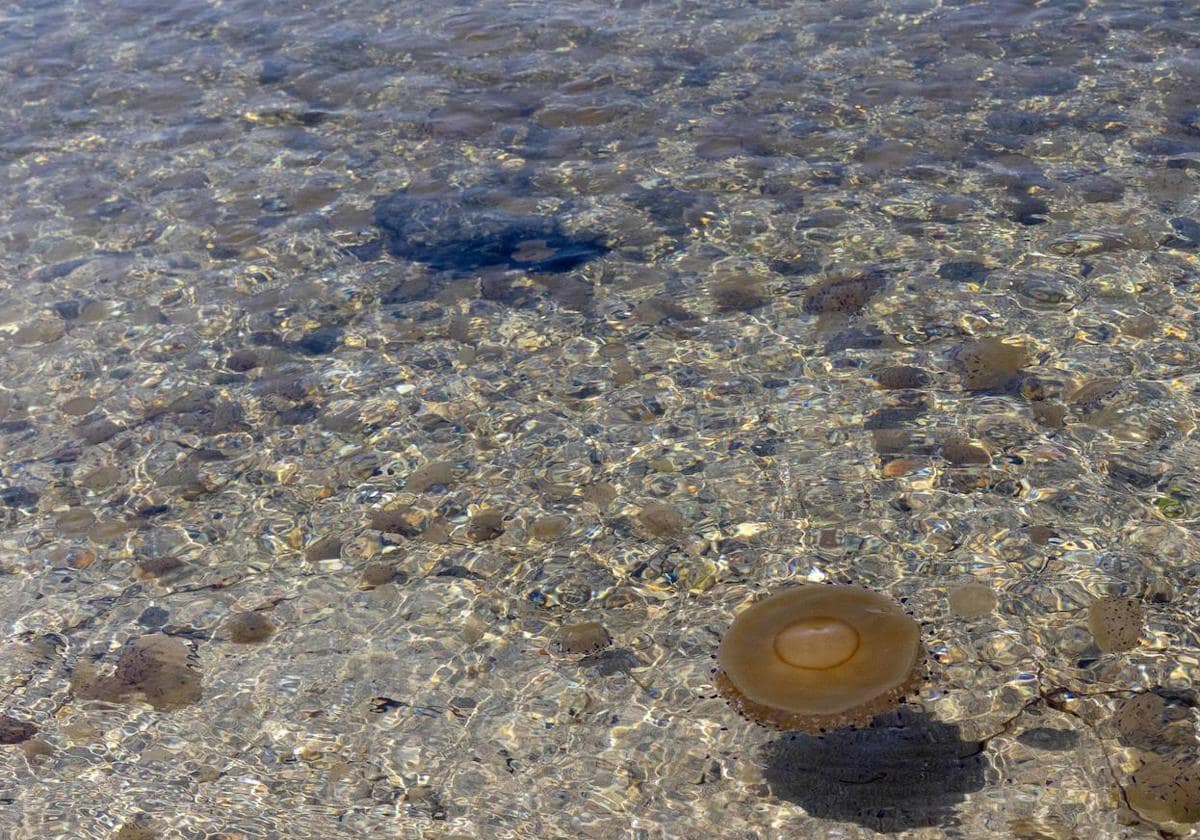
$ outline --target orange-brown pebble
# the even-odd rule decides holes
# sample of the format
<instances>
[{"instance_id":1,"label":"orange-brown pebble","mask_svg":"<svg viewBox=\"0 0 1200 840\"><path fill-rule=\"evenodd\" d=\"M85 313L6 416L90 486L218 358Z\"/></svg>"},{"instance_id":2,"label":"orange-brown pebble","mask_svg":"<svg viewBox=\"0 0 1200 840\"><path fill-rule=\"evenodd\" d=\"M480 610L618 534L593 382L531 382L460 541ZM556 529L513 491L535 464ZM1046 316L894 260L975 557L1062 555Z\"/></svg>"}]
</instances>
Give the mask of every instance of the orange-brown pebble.
<instances>
[{"instance_id":1,"label":"orange-brown pebble","mask_svg":"<svg viewBox=\"0 0 1200 840\"><path fill-rule=\"evenodd\" d=\"M994 390L1007 387L1028 362L1028 354L1024 346L1008 343L997 338L983 338L963 346L958 358L962 369L962 382L964 389L972 391Z\"/></svg>"},{"instance_id":2,"label":"orange-brown pebble","mask_svg":"<svg viewBox=\"0 0 1200 840\"><path fill-rule=\"evenodd\" d=\"M948 436L942 444L942 456L954 466L978 465L990 463L991 458L987 450L963 437L957 436Z\"/></svg>"},{"instance_id":3,"label":"orange-brown pebble","mask_svg":"<svg viewBox=\"0 0 1200 840\"><path fill-rule=\"evenodd\" d=\"M492 510L480 510L471 517L466 530L467 538L474 542L482 542L496 539L504 533L504 516L500 511Z\"/></svg>"},{"instance_id":4,"label":"orange-brown pebble","mask_svg":"<svg viewBox=\"0 0 1200 840\"><path fill-rule=\"evenodd\" d=\"M133 574L135 578L143 580L157 580L167 577L184 568L185 564L177 558L167 556L165 557L143 558L136 565Z\"/></svg>"},{"instance_id":5,"label":"orange-brown pebble","mask_svg":"<svg viewBox=\"0 0 1200 840\"><path fill-rule=\"evenodd\" d=\"M239 644L250 644L263 642L270 638L275 633L276 627L266 616L259 612L245 612L233 615L225 623L223 629L225 634L230 641Z\"/></svg>"},{"instance_id":6,"label":"orange-brown pebble","mask_svg":"<svg viewBox=\"0 0 1200 840\"><path fill-rule=\"evenodd\" d=\"M113 836L113 840L160 840L161 835L153 821L143 815L139 815L125 823Z\"/></svg>"},{"instance_id":7,"label":"orange-brown pebble","mask_svg":"<svg viewBox=\"0 0 1200 840\"><path fill-rule=\"evenodd\" d=\"M611 636L605 627L599 622L584 622L561 626L558 642L560 651L565 654L585 654L594 653L608 647L612 641Z\"/></svg>"},{"instance_id":8,"label":"orange-brown pebble","mask_svg":"<svg viewBox=\"0 0 1200 840\"><path fill-rule=\"evenodd\" d=\"M684 531L685 521L681 513L673 507L663 503L653 502L644 506L637 515L638 522L653 536L661 538L669 538L678 536Z\"/></svg>"},{"instance_id":9,"label":"orange-brown pebble","mask_svg":"<svg viewBox=\"0 0 1200 840\"><path fill-rule=\"evenodd\" d=\"M1024 530L1032 544L1038 546L1044 546L1058 535L1053 527L1047 526L1030 526Z\"/></svg>"},{"instance_id":10,"label":"orange-brown pebble","mask_svg":"<svg viewBox=\"0 0 1200 840\"><path fill-rule=\"evenodd\" d=\"M451 462L435 461L426 464L413 471L407 478L405 484L405 491L413 493L423 493L435 486L443 486L448 485L454 480L454 466Z\"/></svg>"},{"instance_id":11,"label":"orange-brown pebble","mask_svg":"<svg viewBox=\"0 0 1200 840\"><path fill-rule=\"evenodd\" d=\"M1092 602L1088 611L1088 626L1100 650L1107 653L1131 650L1138 645L1140 636L1144 628L1144 620L1140 603L1133 599L1115 596L1106 596Z\"/></svg>"},{"instance_id":12,"label":"orange-brown pebble","mask_svg":"<svg viewBox=\"0 0 1200 840\"><path fill-rule=\"evenodd\" d=\"M382 562L368 564L364 569L360 581L359 588L369 590L395 582L402 582L407 576L390 563Z\"/></svg>"},{"instance_id":13,"label":"orange-brown pebble","mask_svg":"<svg viewBox=\"0 0 1200 840\"><path fill-rule=\"evenodd\" d=\"M806 313L815 314L839 313L852 315L860 313L869 300L880 292L886 284L887 277L881 270L873 269L857 275L829 277L809 287L804 293L803 308Z\"/></svg>"},{"instance_id":14,"label":"orange-brown pebble","mask_svg":"<svg viewBox=\"0 0 1200 840\"><path fill-rule=\"evenodd\" d=\"M340 557L342 548L342 539L335 535L329 535L321 538L308 545L305 550L305 558L307 562L314 563L330 559L336 559Z\"/></svg>"},{"instance_id":15,"label":"orange-brown pebble","mask_svg":"<svg viewBox=\"0 0 1200 840\"><path fill-rule=\"evenodd\" d=\"M387 533L398 533L407 537L416 536L419 532L418 526L422 519L421 514L409 507L401 507L397 508L384 508L368 511L369 525L372 529Z\"/></svg>"},{"instance_id":16,"label":"orange-brown pebble","mask_svg":"<svg viewBox=\"0 0 1200 840\"><path fill-rule=\"evenodd\" d=\"M916 389L925 387L931 381L928 373L922 369L912 366L898 365L883 368L875 371L873 375L880 388L887 390Z\"/></svg>"},{"instance_id":17,"label":"orange-brown pebble","mask_svg":"<svg viewBox=\"0 0 1200 840\"><path fill-rule=\"evenodd\" d=\"M544 542L552 541L560 537L569 527L570 521L568 517L561 515L548 515L537 519L530 526L529 530L530 536L537 540Z\"/></svg>"},{"instance_id":18,"label":"orange-brown pebble","mask_svg":"<svg viewBox=\"0 0 1200 840\"><path fill-rule=\"evenodd\" d=\"M80 699L96 699L108 702L124 702L145 701L159 710L173 710L199 701L202 695L201 674L195 666L195 653L188 644L176 637L157 634L151 634L133 639L124 646L117 660L115 671L111 676L98 676L91 662L80 661L72 675L71 689Z\"/></svg>"},{"instance_id":19,"label":"orange-brown pebble","mask_svg":"<svg viewBox=\"0 0 1200 840\"><path fill-rule=\"evenodd\" d=\"M1140 817L1153 823L1175 823L1188 824L1200 821L1200 764L1193 750L1181 750L1165 756L1150 754L1141 756L1141 765L1133 774L1124 789L1129 804Z\"/></svg>"},{"instance_id":20,"label":"orange-brown pebble","mask_svg":"<svg viewBox=\"0 0 1200 840\"><path fill-rule=\"evenodd\" d=\"M980 583L968 583L950 588L948 595L949 604L952 611L960 617L970 619L978 618L994 611L997 605L997 597L991 587Z\"/></svg>"},{"instance_id":21,"label":"orange-brown pebble","mask_svg":"<svg viewBox=\"0 0 1200 840\"><path fill-rule=\"evenodd\" d=\"M605 482L599 482L588 486L583 489L583 494L584 498L602 510L608 507L618 496L618 491L611 483Z\"/></svg>"},{"instance_id":22,"label":"orange-brown pebble","mask_svg":"<svg viewBox=\"0 0 1200 840\"><path fill-rule=\"evenodd\" d=\"M929 465L926 460L917 458L898 458L888 462L883 468L883 474L888 477L902 477L913 473Z\"/></svg>"}]
</instances>

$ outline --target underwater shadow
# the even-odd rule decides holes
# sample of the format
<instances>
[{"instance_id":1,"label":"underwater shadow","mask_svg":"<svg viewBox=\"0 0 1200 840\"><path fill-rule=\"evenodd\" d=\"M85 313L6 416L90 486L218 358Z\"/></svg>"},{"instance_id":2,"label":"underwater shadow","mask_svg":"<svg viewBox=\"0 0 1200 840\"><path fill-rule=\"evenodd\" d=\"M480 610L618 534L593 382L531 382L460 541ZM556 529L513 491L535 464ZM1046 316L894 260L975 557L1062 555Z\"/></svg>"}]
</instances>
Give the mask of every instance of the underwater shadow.
<instances>
[{"instance_id":1,"label":"underwater shadow","mask_svg":"<svg viewBox=\"0 0 1200 840\"><path fill-rule=\"evenodd\" d=\"M610 250L601 237L588 233L569 234L556 216L515 215L499 209L509 192L500 187L474 187L451 196L426 196L402 190L381 199L375 206L374 221L383 233L385 247L391 255L427 265L431 270L463 276L488 268L519 269L534 274L550 274L570 271L606 254ZM373 248L367 255L376 255Z\"/></svg>"},{"instance_id":2,"label":"underwater shadow","mask_svg":"<svg viewBox=\"0 0 1200 840\"><path fill-rule=\"evenodd\" d=\"M903 708L878 717L869 728L840 730L820 736L789 734L763 745L764 775L772 795L798 805L815 818L852 822L879 832L896 832L922 827L954 825L954 808L969 793L983 789L987 765L981 741L962 740L959 727L937 721L927 714Z\"/></svg>"}]
</instances>

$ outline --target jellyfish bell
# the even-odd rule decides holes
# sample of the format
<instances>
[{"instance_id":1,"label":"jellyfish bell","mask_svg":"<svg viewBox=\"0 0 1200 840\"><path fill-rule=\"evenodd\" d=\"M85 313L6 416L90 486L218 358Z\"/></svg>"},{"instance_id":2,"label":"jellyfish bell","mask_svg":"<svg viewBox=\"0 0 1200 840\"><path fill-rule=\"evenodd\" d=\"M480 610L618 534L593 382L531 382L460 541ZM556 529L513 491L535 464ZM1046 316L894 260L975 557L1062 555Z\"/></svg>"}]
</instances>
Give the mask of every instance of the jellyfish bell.
<instances>
[{"instance_id":1,"label":"jellyfish bell","mask_svg":"<svg viewBox=\"0 0 1200 840\"><path fill-rule=\"evenodd\" d=\"M925 676L925 659L920 639L920 626L889 598L858 586L811 585L792 589L756 603L738 615L718 647L716 687L742 715L761 724L788 731L818 732L862 724L896 705L918 689Z\"/></svg>"}]
</instances>

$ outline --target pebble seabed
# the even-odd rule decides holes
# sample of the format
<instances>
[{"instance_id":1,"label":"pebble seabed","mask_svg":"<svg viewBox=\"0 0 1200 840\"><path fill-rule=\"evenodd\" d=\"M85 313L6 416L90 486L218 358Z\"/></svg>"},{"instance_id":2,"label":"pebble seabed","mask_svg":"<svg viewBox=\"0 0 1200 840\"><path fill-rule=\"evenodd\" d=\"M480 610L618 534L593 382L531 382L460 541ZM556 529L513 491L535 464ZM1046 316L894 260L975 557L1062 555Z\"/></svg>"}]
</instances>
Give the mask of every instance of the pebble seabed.
<instances>
[{"instance_id":1,"label":"pebble seabed","mask_svg":"<svg viewBox=\"0 0 1200 840\"><path fill-rule=\"evenodd\" d=\"M0 14L0 836L16 838L874 838L1149 838L1189 834L1200 815L1195 757L1199 540L1200 8L1191 3L883 0L440 4L343 0L311 5L151 0L105 4L12 0ZM909 704L864 728L815 736L773 733L742 719L716 694L712 654L734 615L761 596L800 582L850 582L888 594L921 623L930 676Z\"/></svg>"}]
</instances>

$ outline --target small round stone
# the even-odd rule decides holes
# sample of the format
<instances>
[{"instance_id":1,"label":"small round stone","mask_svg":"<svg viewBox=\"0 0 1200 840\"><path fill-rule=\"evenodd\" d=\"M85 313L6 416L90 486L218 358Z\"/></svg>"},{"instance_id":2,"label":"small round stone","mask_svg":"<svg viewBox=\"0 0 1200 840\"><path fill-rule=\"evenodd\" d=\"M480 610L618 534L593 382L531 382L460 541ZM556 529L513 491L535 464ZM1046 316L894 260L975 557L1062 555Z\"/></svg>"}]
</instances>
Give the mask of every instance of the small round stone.
<instances>
[{"instance_id":1,"label":"small round stone","mask_svg":"<svg viewBox=\"0 0 1200 840\"><path fill-rule=\"evenodd\" d=\"M233 615L224 625L224 632L231 642L242 644L249 644L263 642L270 638L275 632L275 625L263 614L256 612L247 612Z\"/></svg>"},{"instance_id":2,"label":"small round stone","mask_svg":"<svg viewBox=\"0 0 1200 840\"><path fill-rule=\"evenodd\" d=\"M988 585L977 583L969 583L952 588L949 593L949 604L952 611L957 615L963 618L974 619L990 613L997 607L997 599L993 590Z\"/></svg>"}]
</instances>

